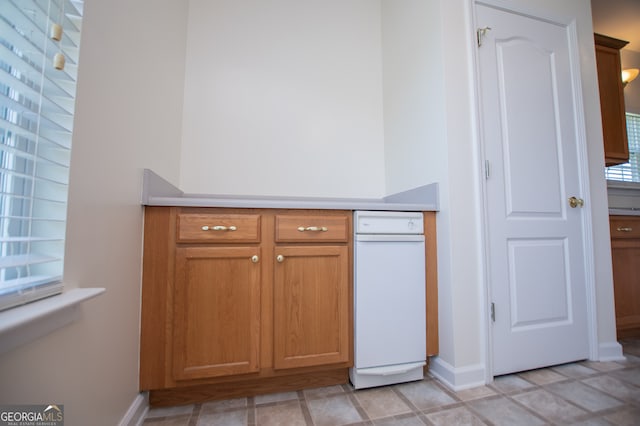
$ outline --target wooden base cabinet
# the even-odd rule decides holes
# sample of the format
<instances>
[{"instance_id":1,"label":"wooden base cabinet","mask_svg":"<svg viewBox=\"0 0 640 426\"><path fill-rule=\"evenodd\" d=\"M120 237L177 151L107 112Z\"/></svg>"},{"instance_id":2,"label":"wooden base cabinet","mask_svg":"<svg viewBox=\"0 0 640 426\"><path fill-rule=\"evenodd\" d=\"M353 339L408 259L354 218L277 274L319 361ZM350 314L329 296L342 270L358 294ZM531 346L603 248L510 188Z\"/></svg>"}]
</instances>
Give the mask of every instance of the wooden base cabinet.
<instances>
[{"instance_id":1,"label":"wooden base cabinet","mask_svg":"<svg viewBox=\"0 0 640 426\"><path fill-rule=\"evenodd\" d=\"M631 337L640 337L640 216L610 216L610 226L612 242L612 259L615 305L617 335L619 339Z\"/></svg>"},{"instance_id":2,"label":"wooden base cabinet","mask_svg":"<svg viewBox=\"0 0 640 426\"><path fill-rule=\"evenodd\" d=\"M286 390L295 384L296 388L346 383L353 358L353 317L351 211L319 211L154 207L146 207L143 277L140 370L140 389L150 391L150 404L163 405Z\"/></svg>"}]
</instances>

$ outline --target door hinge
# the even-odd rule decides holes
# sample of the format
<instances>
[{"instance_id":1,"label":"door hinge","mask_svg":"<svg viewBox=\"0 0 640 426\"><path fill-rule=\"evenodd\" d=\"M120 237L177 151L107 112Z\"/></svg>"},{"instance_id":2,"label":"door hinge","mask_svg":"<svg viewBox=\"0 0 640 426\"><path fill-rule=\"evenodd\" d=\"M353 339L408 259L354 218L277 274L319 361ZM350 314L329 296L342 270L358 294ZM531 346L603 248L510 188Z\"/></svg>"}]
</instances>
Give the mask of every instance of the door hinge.
<instances>
[{"instance_id":1,"label":"door hinge","mask_svg":"<svg viewBox=\"0 0 640 426\"><path fill-rule=\"evenodd\" d=\"M491 304L491 309L490 307L491 312L491 316L492 322L495 322L495 304L493 301Z\"/></svg>"},{"instance_id":2,"label":"door hinge","mask_svg":"<svg viewBox=\"0 0 640 426\"><path fill-rule=\"evenodd\" d=\"M477 43L479 48L482 45L483 41L484 38L487 32L488 31L492 29L489 27L486 27L482 28L478 28L477 31Z\"/></svg>"},{"instance_id":3,"label":"door hinge","mask_svg":"<svg viewBox=\"0 0 640 426\"><path fill-rule=\"evenodd\" d=\"M485 179L489 179L490 175L490 165L489 160L485 160Z\"/></svg>"}]
</instances>

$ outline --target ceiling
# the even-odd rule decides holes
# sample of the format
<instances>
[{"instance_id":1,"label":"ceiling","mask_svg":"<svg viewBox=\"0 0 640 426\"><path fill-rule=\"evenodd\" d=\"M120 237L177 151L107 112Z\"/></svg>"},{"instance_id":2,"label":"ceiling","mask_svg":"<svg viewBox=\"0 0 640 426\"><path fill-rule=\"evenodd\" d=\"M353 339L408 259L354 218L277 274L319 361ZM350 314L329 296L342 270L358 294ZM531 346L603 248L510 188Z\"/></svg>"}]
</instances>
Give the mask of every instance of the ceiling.
<instances>
[{"instance_id":1,"label":"ceiling","mask_svg":"<svg viewBox=\"0 0 640 426\"><path fill-rule=\"evenodd\" d=\"M624 49L640 52L640 0L591 0L594 30L597 33L628 41L630 42Z\"/></svg>"}]
</instances>

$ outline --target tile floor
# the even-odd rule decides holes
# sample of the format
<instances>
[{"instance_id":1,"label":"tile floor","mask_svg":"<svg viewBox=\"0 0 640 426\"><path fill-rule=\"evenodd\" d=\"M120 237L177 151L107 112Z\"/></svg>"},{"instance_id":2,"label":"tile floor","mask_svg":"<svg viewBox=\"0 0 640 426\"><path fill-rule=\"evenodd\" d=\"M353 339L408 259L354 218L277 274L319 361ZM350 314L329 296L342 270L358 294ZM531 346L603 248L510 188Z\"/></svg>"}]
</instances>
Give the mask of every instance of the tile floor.
<instances>
[{"instance_id":1,"label":"tile floor","mask_svg":"<svg viewBox=\"0 0 640 426\"><path fill-rule=\"evenodd\" d=\"M355 425L394 425L402 426L425 425L508 425L640 425L640 339L622 341L627 361L598 363L586 361L499 377L490 385L453 393L435 379L428 376L422 381L364 390L354 391L350 385L344 385L176 407L151 409L143 424L147 426L156 425L171 426L234 425L261 426L270 425L287 426L301 425L324 426Z\"/></svg>"}]
</instances>

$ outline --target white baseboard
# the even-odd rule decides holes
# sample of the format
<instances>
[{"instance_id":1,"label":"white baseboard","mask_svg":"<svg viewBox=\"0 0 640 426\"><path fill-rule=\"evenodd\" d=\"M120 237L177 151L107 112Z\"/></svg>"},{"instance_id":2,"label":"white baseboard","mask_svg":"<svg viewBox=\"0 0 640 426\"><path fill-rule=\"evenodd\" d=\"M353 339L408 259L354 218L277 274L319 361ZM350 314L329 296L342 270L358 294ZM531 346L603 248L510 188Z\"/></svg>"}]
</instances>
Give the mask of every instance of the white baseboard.
<instances>
[{"instance_id":1,"label":"white baseboard","mask_svg":"<svg viewBox=\"0 0 640 426\"><path fill-rule=\"evenodd\" d=\"M623 349L621 345L616 341L611 342L599 343L598 350L598 357L597 361L605 362L610 361L621 361L625 360L623 353Z\"/></svg>"},{"instance_id":2,"label":"white baseboard","mask_svg":"<svg viewBox=\"0 0 640 426\"><path fill-rule=\"evenodd\" d=\"M121 420L118 426L141 426L149 409L148 399L148 395L147 391L142 393L138 394Z\"/></svg>"},{"instance_id":3,"label":"white baseboard","mask_svg":"<svg viewBox=\"0 0 640 426\"><path fill-rule=\"evenodd\" d=\"M454 392L485 385L485 369L484 365L480 364L458 368L452 366L448 363L444 361L439 357L434 357L430 359L429 373L435 377Z\"/></svg>"}]
</instances>

